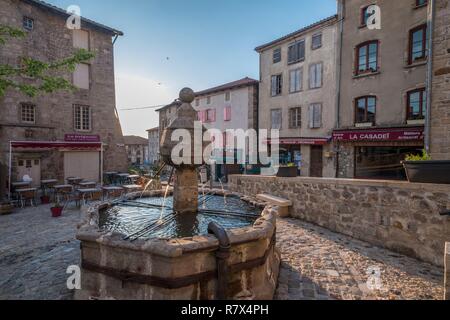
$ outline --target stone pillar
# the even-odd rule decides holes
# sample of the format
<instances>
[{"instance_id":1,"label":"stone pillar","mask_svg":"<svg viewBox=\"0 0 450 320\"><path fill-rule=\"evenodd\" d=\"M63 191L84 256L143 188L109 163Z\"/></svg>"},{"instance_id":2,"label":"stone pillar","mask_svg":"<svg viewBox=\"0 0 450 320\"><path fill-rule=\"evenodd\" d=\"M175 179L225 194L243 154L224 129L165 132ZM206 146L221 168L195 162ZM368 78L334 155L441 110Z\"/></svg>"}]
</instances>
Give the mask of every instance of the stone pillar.
<instances>
[{"instance_id":1,"label":"stone pillar","mask_svg":"<svg viewBox=\"0 0 450 320\"><path fill-rule=\"evenodd\" d=\"M450 300L450 242L447 242L445 246L445 276L445 283L444 285L445 295L444 299L446 300Z\"/></svg>"},{"instance_id":2,"label":"stone pillar","mask_svg":"<svg viewBox=\"0 0 450 320\"><path fill-rule=\"evenodd\" d=\"M449 26L450 16L450 4L448 0L436 0L434 33L433 46L433 76L432 91L430 141L431 155L434 160L450 160L450 83L448 79L450 75L450 30Z\"/></svg>"},{"instance_id":3,"label":"stone pillar","mask_svg":"<svg viewBox=\"0 0 450 320\"><path fill-rule=\"evenodd\" d=\"M175 170L175 179L173 195L174 200L174 211L178 213L196 213L198 210L198 180L197 169L190 167L180 167Z\"/></svg>"}]
</instances>

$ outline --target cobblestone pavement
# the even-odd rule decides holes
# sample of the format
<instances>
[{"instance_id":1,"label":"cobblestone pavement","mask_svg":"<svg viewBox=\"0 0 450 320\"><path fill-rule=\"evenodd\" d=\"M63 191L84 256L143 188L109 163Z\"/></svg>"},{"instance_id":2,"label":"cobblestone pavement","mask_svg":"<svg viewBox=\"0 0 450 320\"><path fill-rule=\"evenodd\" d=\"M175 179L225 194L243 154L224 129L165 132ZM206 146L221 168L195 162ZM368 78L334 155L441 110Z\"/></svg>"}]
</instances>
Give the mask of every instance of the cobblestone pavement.
<instances>
[{"instance_id":1,"label":"cobblestone pavement","mask_svg":"<svg viewBox=\"0 0 450 320\"><path fill-rule=\"evenodd\" d=\"M373 247L368 244L297 220L286 219L278 221L278 246L282 254L282 264L276 298L297 300L324 299L443 299L443 269L381 249ZM41 206L37 208L28 208L7 216L0 216L0 299L72 299L72 293L66 288L67 266L79 264L79 242L75 240L76 225L80 220L79 210L67 210L60 219L51 218L49 206ZM370 291L366 284L369 277L366 272L369 267L379 268L382 290Z\"/></svg>"},{"instance_id":2,"label":"cobblestone pavement","mask_svg":"<svg viewBox=\"0 0 450 320\"><path fill-rule=\"evenodd\" d=\"M79 265L79 242L75 240L76 226L80 219L80 210L67 209L61 218L51 218L50 206L41 206L37 208L29 208L18 210L15 214L0 217L0 299L28 299L38 300L42 299L59 300L72 298L72 292L66 288L66 281L68 276L66 272L68 265Z\"/></svg>"},{"instance_id":3,"label":"cobblestone pavement","mask_svg":"<svg viewBox=\"0 0 450 320\"><path fill-rule=\"evenodd\" d=\"M351 300L420 299L431 299L442 300L444 295L444 276L443 269L380 248L374 247L369 244L298 220L290 219L280 219L277 224L277 245L282 254L282 262L276 299L287 300L314 300L318 299L329 300Z\"/></svg>"}]
</instances>

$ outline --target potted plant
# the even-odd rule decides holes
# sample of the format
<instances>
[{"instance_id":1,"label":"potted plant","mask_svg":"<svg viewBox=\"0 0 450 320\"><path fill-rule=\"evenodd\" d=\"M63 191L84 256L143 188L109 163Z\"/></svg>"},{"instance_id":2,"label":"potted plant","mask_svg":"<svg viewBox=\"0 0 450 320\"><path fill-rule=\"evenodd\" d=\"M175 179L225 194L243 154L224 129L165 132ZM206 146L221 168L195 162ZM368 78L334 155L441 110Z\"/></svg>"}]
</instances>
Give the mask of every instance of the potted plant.
<instances>
[{"instance_id":1,"label":"potted plant","mask_svg":"<svg viewBox=\"0 0 450 320\"><path fill-rule=\"evenodd\" d=\"M298 166L297 166L293 163L289 163L289 164L284 166L280 166L277 175L277 177L297 177L298 175Z\"/></svg>"},{"instance_id":2,"label":"potted plant","mask_svg":"<svg viewBox=\"0 0 450 320\"><path fill-rule=\"evenodd\" d=\"M14 208L13 204L9 201L0 201L0 215L6 215L12 213L12 212Z\"/></svg>"},{"instance_id":3,"label":"potted plant","mask_svg":"<svg viewBox=\"0 0 450 320\"><path fill-rule=\"evenodd\" d=\"M64 209L63 205L62 207L58 199L56 199L55 205L50 208L52 215L53 218L56 218L61 216L63 211L63 207Z\"/></svg>"},{"instance_id":4,"label":"potted plant","mask_svg":"<svg viewBox=\"0 0 450 320\"><path fill-rule=\"evenodd\" d=\"M421 155L415 155L411 154L406 157L404 162L402 162L406 172L407 177L409 182L422 183L450 184L450 161L433 161L428 153L424 149Z\"/></svg>"}]
</instances>

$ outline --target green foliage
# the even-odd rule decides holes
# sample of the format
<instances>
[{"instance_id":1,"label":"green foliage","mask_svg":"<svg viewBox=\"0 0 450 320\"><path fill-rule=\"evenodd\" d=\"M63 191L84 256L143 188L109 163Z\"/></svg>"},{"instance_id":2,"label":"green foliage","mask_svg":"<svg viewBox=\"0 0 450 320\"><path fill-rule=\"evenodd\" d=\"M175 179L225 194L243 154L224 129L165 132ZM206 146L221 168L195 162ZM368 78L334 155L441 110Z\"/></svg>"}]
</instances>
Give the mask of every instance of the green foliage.
<instances>
[{"instance_id":1,"label":"green foliage","mask_svg":"<svg viewBox=\"0 0 450 320\"><path fill-rule=\"evenodd\" d=\"M60 76L54 75L57 73L61 74L66 72L71 73L75 70L77 64L87 62L95 56L93 53L83 49L79 49L70 57L60 60L48 63L26 57L22 58L18 66L13 66L5 64L0 64L0 97L4 96L7 89L11 88L19 91L30 97L34 97L42 93L46 94L61 90L74 90L76 89L71 82ZM7 38L22 38L26 36L25 32L21 30L6 26L0 25L0 45L4 45ZM18 81L20 77L23 81Z\"/></svg>"},{"instance_id":2,"label":"green foliage","mask_svg":"<svg viewBox=\"0 0 450 320\"><path fill-rule=\"evenodd\" d=\"M429 155L425 149L424 149L420 155L408 154L405 159L407 161L429 161L431 160L431 156Z\"/></svg>"}]
</instances>

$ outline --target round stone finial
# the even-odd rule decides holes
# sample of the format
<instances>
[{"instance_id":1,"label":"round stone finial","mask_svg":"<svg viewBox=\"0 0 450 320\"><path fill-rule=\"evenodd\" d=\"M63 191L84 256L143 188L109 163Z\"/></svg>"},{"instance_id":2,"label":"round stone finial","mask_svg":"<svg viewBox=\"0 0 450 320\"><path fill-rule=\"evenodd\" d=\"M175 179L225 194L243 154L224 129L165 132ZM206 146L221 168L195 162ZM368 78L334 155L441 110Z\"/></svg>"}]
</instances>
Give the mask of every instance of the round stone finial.
<instances>
[{"instance_id":1,"label":"round stone finial","mask_svg":"<svg viewBox=\"0 0 450 320\"><path fill-rule=\"evenodd\" d=\"M183 88L180 92L179 97L182 102L187 103L192 103L195 99L195 94L193 90L189 88Z\"/></svg>"}]
</instances>

